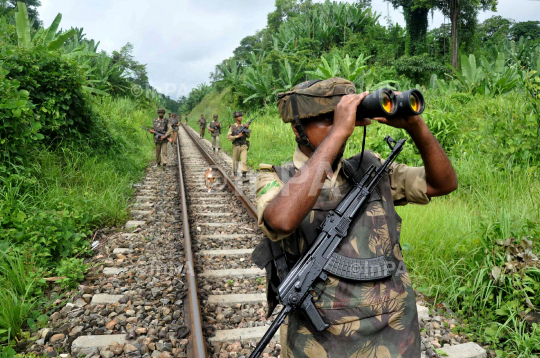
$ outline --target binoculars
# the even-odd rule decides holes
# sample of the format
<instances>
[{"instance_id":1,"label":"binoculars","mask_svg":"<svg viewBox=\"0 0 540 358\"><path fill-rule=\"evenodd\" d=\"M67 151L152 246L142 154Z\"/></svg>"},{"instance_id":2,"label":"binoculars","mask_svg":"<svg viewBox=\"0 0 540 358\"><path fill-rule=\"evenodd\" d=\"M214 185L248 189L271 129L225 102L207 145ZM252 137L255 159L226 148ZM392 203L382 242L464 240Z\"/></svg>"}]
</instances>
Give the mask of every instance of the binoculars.
<instances>
[{"instance_id":1,"label":"binoculars","mask_svg":"<svg viewBox=\"0 0 540 358\"><path fill-rule=\"evenodd\" d=\"M424 98L420 90L412 89L398 94L394 91L388 88L384 88L371 93L364 98L358 107L357 114L357 119L368 118L382 117L391 119L393 117L408 117L421 114L423 113L425 106Z\"/></svg>"}]
</instances>

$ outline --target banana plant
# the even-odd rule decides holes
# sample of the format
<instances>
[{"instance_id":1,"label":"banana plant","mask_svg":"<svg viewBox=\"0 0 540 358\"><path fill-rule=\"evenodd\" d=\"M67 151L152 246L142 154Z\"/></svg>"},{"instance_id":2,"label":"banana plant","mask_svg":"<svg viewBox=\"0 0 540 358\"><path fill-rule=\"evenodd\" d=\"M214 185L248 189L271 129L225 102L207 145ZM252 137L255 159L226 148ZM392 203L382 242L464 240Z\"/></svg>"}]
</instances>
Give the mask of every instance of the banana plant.
<instances>
[{"instance_id":1,"label":"banana plant","mask_svg":"<svg viewBox=\"0 0 540 358\"><path fill-rule=\"evenodd\" d=\"M242 102L245 103L257 99L262 101L265 106L272 98L274 91L272 84L273 80L273 73L271 65L266 67L260 66L255 69L254 67L248 67L244 73L245 78L244 80L244 84L247 94L251 94Z\"/></svg>"},{"instance_id":2,"label":"banana plant","mask_svg":"<svg viewBox=\"0 0 540 358\"><path fill-rule=\"evenodd\" d=\"M477 67L475 55L470 53L469 57L462 55L461 58L461 73L455 68L450 65L448 65L454 72L454 77L460 85L466 92L473 93L480 87L484 84L485 74L482 67Z\"/></svg>"},{"instance_id":3,"label":"banana plant","mask_svg":"<svg viewBox=\"0 0 540 358\"><path fill-rule=\"evenodd\" d=\"M57 31L62 18L62 14L58 14L49 28L45 29L41 26L34 36L31 35L31 26L26 5L22 2L18 2L18 10L15 16L16 28L18 39L18 45L22 47L29 48L42 43L49 50L58 50L72 37L76 34L76 30L72 29L57 35Z\"/></svg>"},{"instance_id":4,"label":"banana plant","mask_svg":"<svg viewBox=\"0 0 540 358\"><path fill-rule=\"evenodd\" d=\"M276 93L289 91L289 90L300 82L304 76L303 68L305 60L294 70L292 68L288 60L286 59L282 62L280 62L280 77L277 81L280 83L281 87L275 89L274 94Z\"/></svg>"},{"instance_id":5,"label":"banana plant","mask_svg":"<svg viewBox=\"0 0 540 358\"><path fill-rule=\"evenodd\" d=\"M364 72L367 67L366 61L373 56L366 57L362 54L358 57L356 61L353 62L350 58L348 54L343 58L338 58L341 66L341 77L342 77L352 82L356 82L357 78Z\"/></svg>"},{"instance_id":6,"label":"banana plant","mask_svg":"<svg viewBox=\"0 0 540 358\"><path fill-rule=\"evenodd\" d=\"M484 87L484 94L493 96L508 92L514 89L518 84L520 80L520 77L515 65L509 67L504 65L506 64L504 52L499 52L496 60L494 63L490 63L485 56L482 56L480 60L484 70L486 79Z\"/></svg>"},{"instance_id":7,"label":"banana plant","mask_svg":"<svg viewBox=\"0 0 540 358\"><path fill-rule=\"evenodd\" d=\"M318 65L316 71L305 71L305 73L315 79L323 79L321 80L332 78L338 76L340 72L340 68L339 61L336 56L332 57L330 64L324 56L321 56L321 64Z\"/></svg>"},{"instance_id":8,"label":"banana plant","mask_svg":"<svg viewBox=\"0 0 540 358\"><path fill-rule=\"evenodd\" d=\"M228 59L223 65L218 65L218 67L221 71L223 76L222 82L226 85L232 87L234 91L241 82L241 70L236 60L232 59Z\"/></svg>"},{"instance_id":9,"label":"banana plant","mask_svg":"<svg viewBox=\"0 0 540 358\"><path fill-rule=\"evenodd\" d=\"M100 81L98 87L101 90L112 92L123 92L127 89L126 82L124 74L124 69L117 63L111 66L112 58L106 55L106 53L102 53L100 57L97 58L95 63L96 67L96 71L94 71L95 78Z\"/></svg>"}]
</instances>

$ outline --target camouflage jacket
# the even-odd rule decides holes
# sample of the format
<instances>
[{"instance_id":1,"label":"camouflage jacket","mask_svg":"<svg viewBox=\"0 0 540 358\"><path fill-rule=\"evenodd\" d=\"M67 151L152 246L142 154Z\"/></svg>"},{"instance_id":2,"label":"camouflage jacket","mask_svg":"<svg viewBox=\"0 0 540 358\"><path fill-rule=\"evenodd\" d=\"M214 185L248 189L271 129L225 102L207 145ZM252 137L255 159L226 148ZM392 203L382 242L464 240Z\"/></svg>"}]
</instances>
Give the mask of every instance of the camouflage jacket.
<instances>
[{"instance_id":1,"label":"camouflage jacket","mask_svg":"<svg viewBox=\"0 0 540 358\"><path fill-rule=\"evenodd\" d=\"M234 146L240 146L248 143L246 139L250 137L250 133L243 133L243 137L238 137L238 135L240 131L243 127L243 125L238 126L236 123L231 125L227 136L228 140L232 141Z\"/></svg>"},{"instance_id":2,"label":"camouflage jacket","mask_svg":"<svg viewBox=\"0 0 540 358\"><path fill-rule=\"evenodd\" d=\"M160 139L159 139L157 134L154 134L154 142L157 143L167 140L166 138L170 136L172 133L172 128L169 122L168 118L165 118L161 119L158 117L153 120L153 128L156 132L165 133L165 137Z\"/></svg>"},{"instance_id":3,"label":"camouflage jacket","mask_svg":"<svg viewBox=\"0 0 540 358\"><path fill-rule=\"evenodd\" d=\"M420 339L415 300L409 276L404 265L399 240L401 228L401 219L395 210L394 203L395 194L391 184L391 175L384 177L369 198L363 210L352 222L347 237L342 240L336 252L346 257L366 259L384 256L385 261L394 263L397 269L391 276L375 281L352 281L329 275L328 281L317 283L313 292L315 303L325 322L332 325L327 331L315 332L301 313L291 315L286 330L286 341L281 343L285 348L284 357L389 357L416 358L420 356ZM334 183L323 188L315 205L294 233L279 241L290 268L305 253L318 234L318 228L329 212L335 208L351 188L351 181L347 179L357 171L358 177L372 164L379 166L381 161L373 152L366 152L361 168L357 168L358 156L341 163L331 179ZM274 191L274 197L298 169L292 162L272 169L279 180L273 184L267 184L263 187L258 185L258 201L269 192ZM418 183L419 192L411 194L425 197L418 202L425 203L430 201L426 195L425 173ZM262 226L265 233L270 231L262 219ZM260 225L264 211L258 208Z\"/></svg>"},{"instance_id":4,"label":"camouflage jacket","mask_svg":"<svg viewBox=\"0 0 540 358\"><path fill-rule=\"evenodd\" d=\"M199 118L197 122L198 123L200 128L206 128L207 124L206 119L204 118Z\"/></svg>"},{"instance_id":5,"label":"camouflage jacket","mask_svg":"<svg viewBox=\"0 0 540 358\"><path fill-rule=\"evenodd\" d=\"M209 129L213 129L213 131L211 131L213 137L214 136L219 136L221 133L221 122L217 121L211 121L209 125Z\"/></svg>"}]
</instances>

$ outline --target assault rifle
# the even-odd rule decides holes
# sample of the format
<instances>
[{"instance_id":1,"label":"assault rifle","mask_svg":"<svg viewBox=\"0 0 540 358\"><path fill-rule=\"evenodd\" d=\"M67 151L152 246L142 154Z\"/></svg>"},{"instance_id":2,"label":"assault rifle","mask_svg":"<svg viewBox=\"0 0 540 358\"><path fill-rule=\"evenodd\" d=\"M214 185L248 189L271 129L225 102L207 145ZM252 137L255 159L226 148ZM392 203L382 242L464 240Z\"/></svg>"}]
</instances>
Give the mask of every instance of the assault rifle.
<instances>
[{"instance_id":1,"label":"assault rifle","mask_svg":"<svg viewBox=\"0 0 540 358\"><path fill-rule=\"evenodd\" d=\"M401 140L397 142L388 135L385 139L392 151L384 163L378 169L372 164L360 181L356 183L336 209L327 216L321 227L321 232L307 253L297 262L278 288L278 298L284 306L258 344L249 358L258 358L284 321L286 317L292 310L301 309L316 330L320 332L328 328L314 304L311 292L317 279L327 281L327 272L335 271L333 254L343 238L347 236L348 229L355 217L390 166L402 150L406 139ZM385 262L382 262L385 271L388 272ZM369 277L370 272L366 272L364 276Z\"/></svg>"},{"instance_id":2,"label":"assault rifle","mask_svg":"<svg viewBox=\"0 0 540 358\"><path fill-rule=\"evenodd\" d=\"M239 132L237 135L241 134L242 133L251 133L251 129L250 131L246 126L250 125L258 116L258 115L256 116L247 122Z\"/></svg>"},{"instance_id":3,"label":"assault rifle","mask_svg":"<svg viewBox=\"0 0 540 358\"><path fill-rule=\"evenodd\" d=\"M161 132L157 131L156 130L154 134L158 136L159 137L165 138L166 134L166 133ZM148 130L153 130L153 128L149 127L142 126L141 128L150 131Z\"/></svg>"}]
</instances>

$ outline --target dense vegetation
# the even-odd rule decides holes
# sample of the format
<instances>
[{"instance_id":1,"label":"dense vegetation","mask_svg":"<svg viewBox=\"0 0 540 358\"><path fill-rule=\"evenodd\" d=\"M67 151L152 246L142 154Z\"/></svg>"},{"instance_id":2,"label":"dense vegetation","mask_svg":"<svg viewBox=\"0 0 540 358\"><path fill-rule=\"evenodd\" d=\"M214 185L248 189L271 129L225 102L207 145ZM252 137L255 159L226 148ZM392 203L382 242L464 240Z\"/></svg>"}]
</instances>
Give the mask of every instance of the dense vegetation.
<instances>
[{"instance_id":1,"label":"dense vegetation","mask_svg":"<svg viewBox=\"0 0 540 358\"><path fill-rule=\"evenodd\" d=\"M492 1L460 1L454 34L459 35L457 46L452 46L450 25L443 25L432 30L408 28L424 22L408 22L406 30L388 20L384 27L380 22L380 15L372 13L367 0L351 4L329 2L313 4L309 1L276 0L276 11L268 15L268 26L256 34L243 39L231 58L218 65L209 85L201 85L179 102L184 110L191 111L190 125L203 113L208 117L217 112L225 124L232 124L231 112L240 108L247 111L245 118L260 114L254 123L248 164L256 168L260 162L278 164L291 160L295 142L290 126L281 122L275 103L275 94L287 90L305 79L341 76L355 82L359 90L370 90L384 86L407 89L416 86L424 91L428 106L423 117L449 155L457 171L460 183L458 191L447 197L434 199L430 205L398 208L404 222L402 236L404 255L416 289L432 297L434 309L443 311L451 309L464 320L459 329L497 352L498 357L534 357L540 353L540 263L537 256L540 251L540 177L540 22L534 21L519 23L497 16L478 24L476 17L478 11L497 5ZM399 139L406 135L401 131L376 123L368 128L367 147L383 154L388 153L382 140L387 133ZM404 10L405 15L424 18L433 5L449 15L453 1L418 1L407 2L389 1L394 5L413 4ZM410 140L399 160L410 165L421 165L419 155ZM361 148L361 131L357 130L349 140L346 155L357 154ZM460 64L452 66L452 53L455 49ZM225 150L230 150L230 144L222 133Z\"/></svg>"},{"instance_id":2,"label":"dense vegetation","mask_svg":"<svg viewBox=\"0 0 540 358\"><path fill-rule=\"evenodd\" d=\"M89 253L92 234L96 228L121 223L126 219L128 202L132 193L132 183L140 179L147 164L153 145L139 128L154 114L156 106L164 104L163 98L151 89L144 96L135 97L130 89L135 85L146 86L147 79L146 67L133 59L131 43L111 54L97 51L99 43L85 38L82 28L59 32L60 14L47 29L34 21L23 3L18 3L16 12L1 1L0 8L6 16L0 16L0 356L14 354L11 348L1 346L23 341L26 335L22 329L33 328L47 321L46 314L52 298L56 300L80 281L86 268L82 259Z\"/></svg>"}]
</instances>

